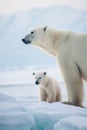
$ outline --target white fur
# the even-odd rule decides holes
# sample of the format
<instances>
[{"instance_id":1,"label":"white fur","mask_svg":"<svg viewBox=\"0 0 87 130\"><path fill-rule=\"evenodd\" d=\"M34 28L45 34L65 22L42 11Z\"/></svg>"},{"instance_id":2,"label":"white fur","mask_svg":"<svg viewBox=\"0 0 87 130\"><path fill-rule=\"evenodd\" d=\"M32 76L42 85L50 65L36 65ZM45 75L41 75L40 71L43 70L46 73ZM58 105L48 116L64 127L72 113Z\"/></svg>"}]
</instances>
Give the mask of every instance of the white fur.
<instances>
[{"instance_id":1,"label":"white fur","mask_svg":"<svg viewBox=\"0 0 87 130\"><path fill-rule=\"evenodd\" d=\"M68 103L70 103L77 106L82 106L83 97L84 95L83 88L83 84L82 79L87 80L87 33L79 34L81 33L76 33L68 31L58 31L48 28L44 31L44 29L42 28L38 28L34 30L34 33L33 38L30 38L31 34L27 35L27 38L31 40L31 45L34 45L41 48L47 52L48 53L52 55L57 58L58 61L61 69L62 74L66 84L68 95ZM25 38L26 40L26 37Z\"/></svg>"},{"instance_id":2,"label":"white fur","mask_svg":"<svg viewBox=\"0 0 87 130\"><path fill-rule=\"evenodd\" d=\"M40 83L38 84L39 90L39 100L42 101L46 101L50 103L54 102L61 101L61 92L57 81L46 74L45 74L41 72L37 73L34 74L35 78L35 83L37 81ZM39 79L38 81L39 77L41 77L40 81Z\"/></svg>"}]
</instances>

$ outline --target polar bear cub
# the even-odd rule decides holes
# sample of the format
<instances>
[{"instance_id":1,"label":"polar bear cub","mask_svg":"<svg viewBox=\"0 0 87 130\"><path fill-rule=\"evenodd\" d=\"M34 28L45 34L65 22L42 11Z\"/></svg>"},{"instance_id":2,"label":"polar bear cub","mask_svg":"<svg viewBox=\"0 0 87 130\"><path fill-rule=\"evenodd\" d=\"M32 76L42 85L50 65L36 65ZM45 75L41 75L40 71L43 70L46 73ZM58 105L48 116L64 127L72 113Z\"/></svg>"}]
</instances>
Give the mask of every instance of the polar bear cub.
<instances>
[{"instance_id":1,"label":"polar bear cub","mask_svg":"<svg viewBox=\"0 0 87 130\"><path fill-rule=\"evenodd\" d=\"M46 101L50 103L54 102L61 101L61 92L58 84L56 80L47 75L47 73L45 72L40 72L34 73L33 71L33 75L35 79L35 84L38 85L39 85L39 100L42 101Z\"/></svg>"}]
</instances>

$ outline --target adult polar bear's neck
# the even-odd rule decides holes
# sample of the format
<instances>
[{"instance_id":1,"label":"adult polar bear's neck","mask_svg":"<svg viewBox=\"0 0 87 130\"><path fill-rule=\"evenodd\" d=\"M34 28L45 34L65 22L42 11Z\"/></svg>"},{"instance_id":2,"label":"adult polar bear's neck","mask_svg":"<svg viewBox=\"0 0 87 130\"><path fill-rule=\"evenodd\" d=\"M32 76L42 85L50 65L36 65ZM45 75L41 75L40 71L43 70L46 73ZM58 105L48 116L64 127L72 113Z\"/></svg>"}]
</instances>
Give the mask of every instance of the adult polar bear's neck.
<instances>
[{"instance_id":1,"label":"adult polar bear's neck","mask_svg":"<svg viewBox=\"0 0 87 130\"><path fill-rule=\"evenodd\" d=\"M44 39L40 45L38 46L47 52L48 53L54 56L56 56L58 51L59 45L63 42L63 38L64 40L66 36L64 32L61 31L59 32L55 30L49 28L48 27L44 33L44 38L42 39Z\"/></svg>"}]
</instances>

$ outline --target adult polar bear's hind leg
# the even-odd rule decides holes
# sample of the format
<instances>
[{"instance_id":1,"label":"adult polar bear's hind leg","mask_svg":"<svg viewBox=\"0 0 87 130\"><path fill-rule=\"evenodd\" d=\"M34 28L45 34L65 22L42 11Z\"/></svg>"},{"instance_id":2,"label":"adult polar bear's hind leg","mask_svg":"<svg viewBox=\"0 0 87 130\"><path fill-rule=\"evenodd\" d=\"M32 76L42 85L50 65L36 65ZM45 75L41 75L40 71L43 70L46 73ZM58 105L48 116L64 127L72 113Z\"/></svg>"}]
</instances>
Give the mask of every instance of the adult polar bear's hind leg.
<instances>
[{"instance_id":1,"label":"adult polar bear's hind leg","mask_svg":"<svg viewBox=\"0 0 87 130\"><path fill-rule=\"evenodd\" d=\"M52 55L58 59L62 74L65 81L66 87L67 87L68 97L68 104L72 104L78 106L82 106L82 103L84 95L83 90L83 86L82 79L83 79L87 80L87 33L79 34L81 33L76 33L68 31L57 31L53 29L48 28L44 27L46 28L38 28L32 31L34 32L29 33L24 39L21 40L26 44L30 44L38 47L44 50L48 53Z\"/></svg>"},{"instance_id":2,"label":"adult polar bear's hind leg","mask_svg":"<svg viewBox=\"0 0 87 130\"><path fill-rule=\"evenodd\" d=\"M57 101L61 101L61 96L58 94L57 93L56 100Z\"/></svg>"}]
</instances>

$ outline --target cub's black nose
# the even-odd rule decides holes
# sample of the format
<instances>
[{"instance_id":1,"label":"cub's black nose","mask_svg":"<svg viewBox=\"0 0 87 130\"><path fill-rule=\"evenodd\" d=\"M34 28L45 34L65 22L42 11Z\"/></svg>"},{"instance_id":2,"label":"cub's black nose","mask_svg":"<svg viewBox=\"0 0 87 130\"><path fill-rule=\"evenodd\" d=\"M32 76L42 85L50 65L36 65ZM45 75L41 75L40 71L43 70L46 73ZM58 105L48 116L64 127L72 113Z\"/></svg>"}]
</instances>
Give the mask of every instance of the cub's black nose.
<instances>
[{"instance_id":1,"label":"cub's black nose","mask_svg":"<svg viewBox=\"0 0 87 130\"><path fill-rule=\"evenodd\" d=\"M22 40L25 44L25 39L23 39Z\"/></svg>"},{"instance_id":2,"label":"cub's black nose","mask_svg":"<svg viewBox=\"0 0 87 130\"><path fill-rule=\"evenodd\" d=\"M36 80L35 84L38 85L39 84Z\"/></svg>"}]
</instances>

